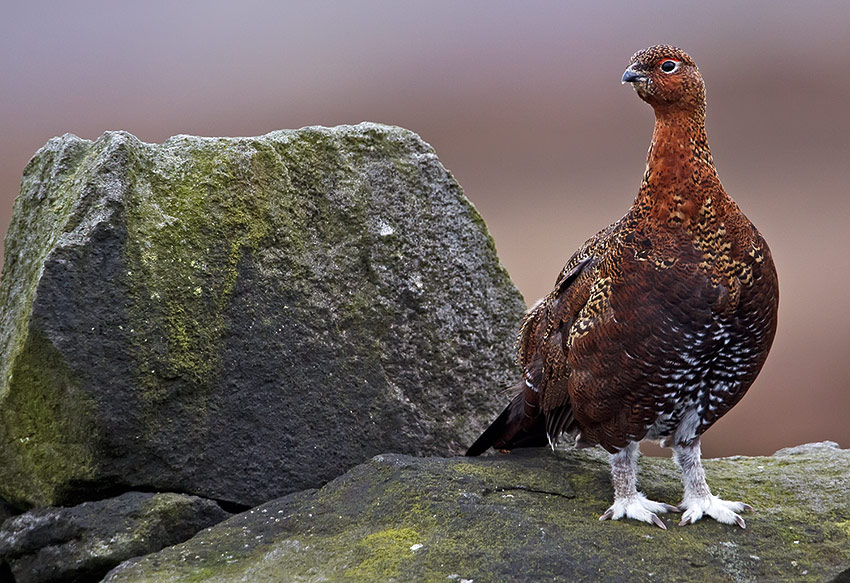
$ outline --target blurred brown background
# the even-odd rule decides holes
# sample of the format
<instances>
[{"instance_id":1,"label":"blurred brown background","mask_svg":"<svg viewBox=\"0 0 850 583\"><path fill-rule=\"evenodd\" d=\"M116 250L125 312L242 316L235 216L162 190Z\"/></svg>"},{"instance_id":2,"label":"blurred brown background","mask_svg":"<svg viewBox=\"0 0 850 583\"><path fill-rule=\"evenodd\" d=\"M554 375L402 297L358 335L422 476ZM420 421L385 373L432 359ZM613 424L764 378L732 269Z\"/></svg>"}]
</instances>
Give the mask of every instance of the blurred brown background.
<instances>
[{"instance_id":1,"label":"blurred brown background","mask_svg":"<svg viewBox=\"0 0 850 583\"><path fill-rule=\"evenodd\" d=\"M850 6L843 0L792 3L739 1L581 4L564 2L259 2L155 2L7 2L0 28L0 228L4 235L25 164L48 138L68 132L93 140L107 129L126 129L145 141L158 142L179 133L214 136L263 134L274 129L375 121L405 126L429 141L488 223L503 261L529 304L548 291L560 267L580 243L625 212L639 187L652 128L652 111L619 81L633 51L661 42L679 45L693 55L708 82L708 135L724 186L769 240L781 278L780 327L768 364L746 398L703 438L707 455L768 454L781 447L828 438L850 448L850 300L850 26Z\"/></svg>"}]
</instances>

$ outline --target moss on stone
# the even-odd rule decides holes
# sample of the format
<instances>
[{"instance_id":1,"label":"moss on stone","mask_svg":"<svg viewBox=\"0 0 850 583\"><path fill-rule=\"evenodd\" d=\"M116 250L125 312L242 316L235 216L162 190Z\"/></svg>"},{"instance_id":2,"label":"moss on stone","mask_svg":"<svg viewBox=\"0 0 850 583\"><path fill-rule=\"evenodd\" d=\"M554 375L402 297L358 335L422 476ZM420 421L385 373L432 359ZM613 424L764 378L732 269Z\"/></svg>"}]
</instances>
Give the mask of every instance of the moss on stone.
<instances>
[{"instance_id":1,"label":"moss on stone","mask_svg":"<svg viewBox=\"0 0 850 583\"><path fill-rule=\"evenodd\" d=\"M133 326L139 340L137 357L142 378L149 390L149 398L156 401L169 396L158 383L161 378L181 378L196 389L205 385L219 372L220 339L226 328L226 313L238 275L238 267L243 255L254 253L267 233L270 196L264 179L242 165L243 157L235 155L227 141L176 138L162 146L162 152L153 156L154 168L139 168L127 207L128 246L129 284L137 301L134 305ZM164 354L156 353L164 347L146 341L161 332L165 333ZM254 168L267 173L261 157ZM163 370L145 370L152 363L159 365Z\"/></svg>"},{"instance_id":2,"label":"moss on stone","mask_svg":"<svg viewBox=\"0 0 850 583\"><path fill-rule=\"evenodd\" d=\"M3 307L0 329L3 351L0 357L0 398L9 390L8 375L16 354L20 350L27 335L28 319L36 289L41 266L65 228L76 200L75 184L78 180L80 162L89 152L91 142L70 135L52 139L31 159L24 172L21 187L22 195L15 200L12 221L7 235L3 268L4 285L0 287L0 303ZM54 184L57 188L46 188L45 183Z\"/></svg>"},{"instance_id":3,"label":"moss on stone","mask_svg":"<svg viewBox=\"0 0 850 583\"><path fill-rule=\"evenodd\" d=\"M411 559L417 550L414 545L420 544L420 535L411 528L391 528L372 533L364 537L356 547L355 551L358 563L345 571L344 577L349 578L354 582L371 583L375 581L392 581L399 577L401 564Z\"/></svg>"},{"instance_id":4,"label":"moss on stone","mask_svg":"<svg viewBox=\"0 0 850 583\"><path fill-rule=\"evenodd\" d=\"M3 476L0 494L9 501L25 507L33 504L52 500L69 479L83 479L93 473L92 453L87 434L93 429L89 422L90 402L77 391L78 380L59 354L46 340L38 327L31 326L30 318L42 266L69 222L76 199L81 163L90 153L91 142L68 135L49 141L31 160L24 172L20 196L16 199L12 222L6 239L3 284L0 288L0 418L0 466L18 470ZM64 417L68 413L80 416L80 421L75 423ZM45 189L45 183L58 185L56 189Z\"/></svg>"},{"instance_id":5,"label":"moss on stone","mask_svg":"<svg viewBox=\"0 0 850 583\"><path fill-rule=\"evenodd\" d=\"M351 256L326 248L326 241L346 241L352 233L362 233L367 221L363 198L352 197L345 205L332 205L327 195L338 183L351 178L353 165L342 157L339 143L326 129L308 128L298 133L298 138L270 143L260 138L251 141L181 137L167 141L153 157L153 168L140 168L128 206L129 241L144 243L128 245L130 286L136 299L134 325L138 340L140 372L154 401L170 397L160 380L178 377L199 388L220 371L219 342L227 326L227 312L243 257L264 249L281 236L291 263L290 276L312 279L311 267L315 262L298 259L299 255L318 256L331 252L341 261L369 263L369 256ZM374 305L374 289L334 289L334 278L326 279L328 298L346 298L335 315L344 326L361 324L366 310ZM166 354L158 354L162 347L145 341L160 330L165 330ZM381 337L380 319L370 322L372 337ZM166 370L145 370L154 361ZM389 318L383 317L385 330L390 326ZM376 148L380 156L394 155Z\"/></svg>"},{"instance_id":6,"label":"moss on stone","mask_svg":"<svg viewBox=\"0 0 850 583\"><path fill-rule=\"evenodd\" d=\"M62 494L70 482L82 481L94 475L96 470L95 454L90 437L97 432L92 422L93 404L88 396L79 390L79 382L57 351L37 330L32 330L9 375L15 379L16 390L9 392L0 413L3 428L15 428L16 434L5 436L6 441L0 449L0 464L12 464L20 470L4 479L3 489L4 497L10 502L26 506L33 504L48 504Z\"/></svg>"}]
</instances>

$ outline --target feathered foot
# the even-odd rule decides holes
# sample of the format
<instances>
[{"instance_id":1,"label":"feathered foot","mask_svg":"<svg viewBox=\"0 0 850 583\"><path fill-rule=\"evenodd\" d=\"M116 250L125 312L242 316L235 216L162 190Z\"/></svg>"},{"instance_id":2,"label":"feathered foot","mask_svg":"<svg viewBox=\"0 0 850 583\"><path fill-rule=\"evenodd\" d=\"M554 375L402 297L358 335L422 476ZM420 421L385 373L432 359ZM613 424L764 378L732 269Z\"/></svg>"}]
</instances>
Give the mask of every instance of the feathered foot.
<instances>
[{"instance_id":1,"label":"feathered foot","mask_svg":"<svg viewBox=\"0 0 850 583\"><path fill-rule=\"evenodd\" d=\"M745 503L736 501L732 502L723 500L717 496L712 495L705 479L705 473L700 460L701 453L699 439L687 445L674 445L674 458L682 470L682 477L684 488L683 500L677 508L684 513L680 525L693 524L705 515L707 515L724 524L736 524L742 528L746 528L746 522L737 512L752 511L752 507Z\"/></svg>"},{"instance_id":2,"label":"feathered foot","mask_svg":"<svg viewBox=\"0 0 850 583\"><path fill-rule=\"evenodd\" d=\"M614 504L610 507L600 516L599 520L617 520L624 517L654 524L663 529L667 528L663 521L656 515L660 513L673 512L678 512L678 508L667 504L657 502L647 499L644 494L637 492L633 495L625 498L619 498L615 499Z\"/></svg>"},{"instance_id":3,"label":"feathered foot","mask_svg":"<svg viewBox=\"0 0 850 583\"><path fill-rule=\"evenodd\" d=\"M736 524L742 528L747 528L744 519L736 512L752 511L752 507L745 503L737 501L726 501L714 495L709 495L705 497L684 499L678 507L683 514L680 525L692 524L705 515L710 516L719 522L726 524Z\"/></svg>"},{"instance_id":4,"label":"feathered foot","mask_svg":"<svg viewBox=\"0 0 850 583\"><path fill-rule=\"evenodd\" d=\"M666 529L666 525L656 514L668 512L679 512L677 507L649 500L644 494L638 492L636 488L637 474L637 457L639 456L638 443L634 442L611 457L612 477L615 494L614 504L600 516L600 520L617 520L624 517L630 518L654 524L662 529Z\"/></svg>"}]
</instances>

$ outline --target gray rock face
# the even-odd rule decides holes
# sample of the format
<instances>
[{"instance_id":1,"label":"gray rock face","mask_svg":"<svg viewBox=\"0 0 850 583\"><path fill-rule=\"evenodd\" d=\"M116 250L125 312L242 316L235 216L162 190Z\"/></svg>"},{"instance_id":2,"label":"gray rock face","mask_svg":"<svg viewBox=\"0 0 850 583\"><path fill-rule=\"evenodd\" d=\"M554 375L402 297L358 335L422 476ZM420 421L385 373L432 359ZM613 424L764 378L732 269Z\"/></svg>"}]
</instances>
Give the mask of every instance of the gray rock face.
<instances>
[{"instance_id":1,"label":"gray rock face","mask_svg":"<svg viewBox=\"0 0 850 583\"><path fill-rule=\"evenodd\" d=\"M708 519L681 528L675 515L666 518L667 530L630 520L600 522L598 518L612 501L607 457L601 450L527 451L481 458L416 458L392 454L378 456L317 490L294 494L238 515L172 548L121 564L106 577L104 583L224 583L246 580L256 583L288 581L363 582L409 581L414 582L632 582L641 581L686 582L843 582L850 576L850 451L825 442L782 451L773 456L706 460L705 468L715 493L728 499L745 500L754 506L745 530ZM679 473L670 459L641 459L641 485L651 499L676 503L682 494Z\"/></svg>"},{"instance_id":2,"label":"gray rock face","mask_svg":"<svg viewBox=\"0 0 850 583\"><path fill-rule=\"evenodd\" d=\"M159 145L145 144L125 132L108 132L94 143L69 135L49 141L28 164L7 239L0 308L0 497L20 506L73 503L101 488L150 489L184 492L250 506L290 492L317 486L381 451L442 455L460 452L496 411L491 392L512 378L511 345L525 306L498 260L482 220L428 145L409 131L372 124L282 131L255 138L211 139L179 135Z\"/></svg>"},{"instance_id":3,"label":"gray rock face","mask_svg":"<svg viewBox=\"0 0 850 583\"><path fill-rule=\"evenodd\" d=\"M72 508L41 508L10 519L0 529L0 562L7 561L16 583L42 583L76 581L98 581L112 568L129 558L155 552L165 547L184 541L202 529L222 521L230 515L213 502L196 497L169 493L157 494L130 492L118 497L96 502L88 502Z\"/></svg>"}]
</instances>

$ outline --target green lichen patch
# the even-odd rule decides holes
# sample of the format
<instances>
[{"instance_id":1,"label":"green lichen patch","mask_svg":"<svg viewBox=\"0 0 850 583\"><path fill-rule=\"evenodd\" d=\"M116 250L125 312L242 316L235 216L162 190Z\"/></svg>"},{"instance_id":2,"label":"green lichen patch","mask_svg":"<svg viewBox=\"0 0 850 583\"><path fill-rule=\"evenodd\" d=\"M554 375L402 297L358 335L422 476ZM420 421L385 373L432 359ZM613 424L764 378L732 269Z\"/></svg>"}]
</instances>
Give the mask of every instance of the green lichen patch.
<instances>
[{"instance_id":1,"label":"green lichen patch","mask_svg":"<svg viewBox=\"0 0 850 583\"><path fill-rule=\"evenodd\" d=\"M344 577L356 581L371 582L381 580L390 581L398 578L402 563L410 560L417 550L421 549L420 536L416 531L410 528L391 528L369 534L360 541L355 551L357 564L346 570Z\"/></svg>"},{"instance_id":2,"label":"green lichen patch","mask_svg":"<svg viewBox=\"0 0 850 583\"><path fill-rule=\"evenodd\" d=\"M135 298L133 322L139 350L138 360L145 369L141 371L154 400L169 397L156 382L163 378L181 378L194 388L206 385L218 371L219 342L226 327L226 314L238 276L239 263L245 256L255 253L266 237L269 226L270 200L278 169L270 165L267 153L245 153L225 140L206 140L184 138L170 140L134 168L133 189L127 202L128 254L128 281ZM159 334L164 334L164 344L148 342Z\"/></svg>"},{"instance_id":3,"label":"green lichen patch","mask_svg":"<svg viewBox=\"0 0 850 583\"><path fill-rule=\"evenodd\" d=\"M21 195L16 199L12 220L6 239L2 282L0 289L0 345L2 349L0 356L0 399L10 390L10 370L19 351L23 349L28 330L28 321L42 264L64 230L77 196L80 163L90 151L91 142L69 135L62 138L55 138L46 144L32 159L25 170L21 187Z\"/></svg>"},{"instance_id":4,"label":"green lichen patch","mask_svg":"<svg viewBox=\"0 0 850 583\"><path fill-rule=\"evenodd\" d=\"M79 381L58 352L37 330L32 330L9 375L15 380L17 390L10 390L0 410L0 437L3 441L0 451L0 467L15 467L18 471L7 475L3 482L3 497L8 501L25 506L33 504L47 504L63 495L74 483L88 479L96 473L96 456L91 443L91 436L98 433L92 421L93 404L88 396L79 390Z\"/></svg>"},{"instance_id":5,"label":"green lichen patch","mask_svg":"<svg viewBox=\"0 0 850 583\"><path fill-rule=\"evenodd\" d=\"M95 473L95 448L90 437L97 434L96 425L92 423L93 400L80 389L81 381L71 365L47 338L40 324L31 320L44 265L59 242L74 225L74 209L87 178L87 163L93 156L92 143L69 134L52 140L36 153L24 172L20 196L16 199L12 222L7 235L0 299L0 467L5 471L0 478L0 496L22 507L54 501L79 481L84 481Z\"/></svg>"}]
</instances>

